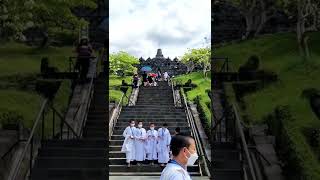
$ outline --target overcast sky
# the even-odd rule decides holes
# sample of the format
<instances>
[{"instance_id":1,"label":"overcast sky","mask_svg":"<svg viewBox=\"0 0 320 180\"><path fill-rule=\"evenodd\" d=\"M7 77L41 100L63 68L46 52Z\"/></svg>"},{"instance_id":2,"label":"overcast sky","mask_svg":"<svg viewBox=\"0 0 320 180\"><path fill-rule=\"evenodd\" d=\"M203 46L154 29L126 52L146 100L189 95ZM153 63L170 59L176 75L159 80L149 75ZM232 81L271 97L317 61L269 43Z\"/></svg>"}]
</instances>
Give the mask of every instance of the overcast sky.
<instances>
[{"instance_id":1,"label":"overcast sky","mask_svg":"<svg viewBox=\"0 0 320 180\"><path fill-rule=\"evenodd\" d=\"M211 5L209 0L109 0L109 34L110 52L117 52L121 50L128 52L136 57L151 58L155 57L157 49L161 48L164 56L172 58L182 56L187 50L187 48L194 48L203 47L206 41L205 41L204 37L210 38L211 30ZM211 42L209 38L207 42Z\"/></svg>"}]
</instances>

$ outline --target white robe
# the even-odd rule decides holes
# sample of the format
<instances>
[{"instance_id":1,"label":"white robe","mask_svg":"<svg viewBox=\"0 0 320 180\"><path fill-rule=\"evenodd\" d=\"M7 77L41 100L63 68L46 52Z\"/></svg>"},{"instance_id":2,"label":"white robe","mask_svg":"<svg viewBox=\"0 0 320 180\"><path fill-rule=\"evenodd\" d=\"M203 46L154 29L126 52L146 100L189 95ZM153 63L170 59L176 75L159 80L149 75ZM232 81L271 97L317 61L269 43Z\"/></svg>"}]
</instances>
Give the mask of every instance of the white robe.
<instances>
[{"instance_id":1,"label":"white robe","mask_svg":"<svg viewBox=\"0 0 320 180\"><path fill-rule=\"evenodd\" d=\"M135 148L136 152L134 153L136 153L135 157L136 161L144 161L146 156L145 149L145 144L147 136L146 135L146 130L144 128L138 129L140 128L136 128L135 135Z\"/></svg>"},{"instance_id":2,"label":"white robe","mask_svg":"<svg viewBox=\"0 0 320 180\"><path fill-rule=\"evenodd\" d=\"M136 129L137 128L128 126L125 130L124 129L123 135L125 138L124 142L122 146L121 152L127 153L126 154L126 162L128 163L135 160L135 139L133 138L132 140L130 137L133 136L134 138L135 134Z\"/></svg>"},{"instance_id":3,"label":"white robe","mask_svg":"<svg viewBox=\"0 0 320 180\"><path fill-rule=\"evenodd\" d=\"M158 159L157 154L157 142L158 134L157 130L148 130L147 133L147 139L148 137L147 141L146 148L147 159L150 160L156 160Z\"/></svg>"},{"instance_id":4,"label":"white robe","mask_svg":"<svg viewBox=\"0 0 320 180\"><path fill-rule=\"evenodd\" d=\"M169 130L167 129L160 128L158 131L158 144L157 148L158 154L158 162L161 163L167 163L169 160L169 153L170 149L169 147L171 140L171 136Z\"/></svg>"},{"instance_id":5,"label":"white robe","mask_svg":"<svg viewBox=\"0 0 320 180\"><path fill-rule=\"evenodd\" d=\"M183 168L179 165L171 163L168 163L166 167L164 169L161 174L160 180L191 180L191 178L188 172Z\"/></svg>"}]
</instances>

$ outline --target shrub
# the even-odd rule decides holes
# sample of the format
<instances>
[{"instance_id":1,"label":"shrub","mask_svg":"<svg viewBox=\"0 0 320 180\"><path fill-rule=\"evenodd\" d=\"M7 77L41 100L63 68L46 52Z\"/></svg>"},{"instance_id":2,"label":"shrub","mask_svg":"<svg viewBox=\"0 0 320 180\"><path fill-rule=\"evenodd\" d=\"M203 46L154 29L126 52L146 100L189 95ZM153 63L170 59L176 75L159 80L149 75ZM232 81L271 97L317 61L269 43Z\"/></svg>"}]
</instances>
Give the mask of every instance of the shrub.
<instances>
[{"instance_id":1,"label":"shrub","mask_svg":"<svg viewBox=\"0 0 320 180\"><path fill-rule=\"evenodd\" d=\"M259 61L260 61L258 56L254 55L253 55L249 57L247 61L244 65L240 66L239 71L239 73L248 72L257 71L259 67L259 63L260 65Z\"/></svg>"},{"instance_id":2,"label":"shrub","mask_svg":"<svg viewBox=\"0 0 320 180\"><path fill-rule=\"evenodd\" d=\"M18 124L24 120L23 116L18 112L15 111L1 110L4 113L0 113L0 124L1 124L3 129L15 129ZM12 128L12 125L14 126L16 126Z\"/></svg>"}]
</instances>

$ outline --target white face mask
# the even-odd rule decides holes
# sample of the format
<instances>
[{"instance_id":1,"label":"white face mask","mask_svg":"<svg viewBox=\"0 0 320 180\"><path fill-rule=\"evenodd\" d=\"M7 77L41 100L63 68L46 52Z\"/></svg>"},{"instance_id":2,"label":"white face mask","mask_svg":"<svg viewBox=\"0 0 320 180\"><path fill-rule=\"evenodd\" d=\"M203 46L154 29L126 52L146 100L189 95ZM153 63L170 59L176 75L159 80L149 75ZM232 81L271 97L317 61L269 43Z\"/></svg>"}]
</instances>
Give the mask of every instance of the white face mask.
<instances>
[{"instance_id":1,"label":"white face mask","mask_svg":"<svg viewBox=\"0 0 320 180\"><path fill-rule=\"evenodd\" d=\"M136 125L132 123L131 122L130 126L133 127Z\"/></svg>"},{"instance_id":2,"label":"white face mask","mask_svg":"<svg viewBox=\"0 0 320 180\"><path fill-rule=\"evenodd\" d=\"M191 154L189 150L187 149L190 155L189 159L188 157L185 158L188 158L187 165L190 166L194 165L194 164L198 158L198 157L197 153Z\"/></svg>"},{"instance_id":3,"label":"white face mask","mask_svg":"<svg viewBox=\"0 0 320 180\"><path fill-rule=\"evenodd\" d=\"M150 127L151 130L154 130L154 127Z\"/></svg>"},{"instance_id":4,"label":"white face mask","mask_svg":"<svg viewBox=\"0 0 320 180\"><path fill-rule=\"evenodd\" d=\"M139 128L143 128L142 127L141 123L140 125L138 125Z\"/></svg>"}]
</instances>

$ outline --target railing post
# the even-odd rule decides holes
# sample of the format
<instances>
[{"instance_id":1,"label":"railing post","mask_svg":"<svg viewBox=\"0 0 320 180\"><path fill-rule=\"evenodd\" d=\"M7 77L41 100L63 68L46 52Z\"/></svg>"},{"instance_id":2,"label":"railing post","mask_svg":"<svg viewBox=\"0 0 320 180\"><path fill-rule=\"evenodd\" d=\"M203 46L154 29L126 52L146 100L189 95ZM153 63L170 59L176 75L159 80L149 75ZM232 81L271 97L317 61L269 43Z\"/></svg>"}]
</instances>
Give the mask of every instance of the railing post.
<instances>
[{"instance_id":1,"label":"railing post","mask_svg":"<svg viewBox=\"0 0 320 180\"><path fill-rule=\"evenodd\" d=\"M44 121L45 113L45 109L42 113L42 132L41 139L43 142L44 138L44 132L45 126Z\"/></svg>"},{"instance_id":2,"label":"railing post","mask_svg":"<svg viewBox=\"0 0 320 180\"><path fill-rule=\"evenodd\" d=\"M52 129L52 137L54 140L55 130L55 111L53 108L53 115L52 113L53 117L52 116L53 120L53 123L52 126L53 124Z\"/></svg>"},{"instance_id":3,"label":"railing post","mask_svg":"<svg viewBox=\"0 0 320 180\"><path fill-rule=\"evenodd\" d=\"M30 147L30 154L29 167L30 165L29 172L29 179L31 179L32 173L32 167L33 153L33 145L34 139L32 136Z\"/></svg>"}]
</instances>

